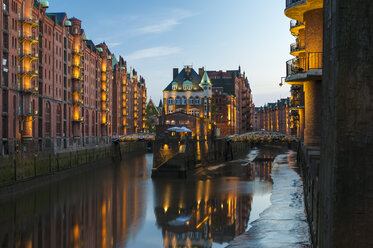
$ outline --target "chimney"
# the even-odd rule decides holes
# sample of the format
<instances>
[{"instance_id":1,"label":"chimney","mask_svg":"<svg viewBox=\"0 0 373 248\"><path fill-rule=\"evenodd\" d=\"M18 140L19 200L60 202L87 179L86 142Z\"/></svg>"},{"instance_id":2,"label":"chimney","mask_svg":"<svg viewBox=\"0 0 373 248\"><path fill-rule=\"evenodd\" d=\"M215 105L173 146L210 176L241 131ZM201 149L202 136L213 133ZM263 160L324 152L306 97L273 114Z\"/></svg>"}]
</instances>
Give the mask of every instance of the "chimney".
<instances>
[{"instance_id":1,"label":"chimney","mask_svg":"<svg viewBox=\"0 0 373 248\"><path fill-rule=\"evenodd\" d=\"M204 71L204 67L200 68L199 69L199 76L202 77L203 77Z\"/></svg>"},{"instance_id":2,"label":"chimney","mask_svg":"<svg viewBox=\"0 0 373 248\"><path fill-rule=\"evenodd\" d=\"M175 79L179 73L179 69L177 68L173 68L173 79Z\"/></svg>"}]
</instances>

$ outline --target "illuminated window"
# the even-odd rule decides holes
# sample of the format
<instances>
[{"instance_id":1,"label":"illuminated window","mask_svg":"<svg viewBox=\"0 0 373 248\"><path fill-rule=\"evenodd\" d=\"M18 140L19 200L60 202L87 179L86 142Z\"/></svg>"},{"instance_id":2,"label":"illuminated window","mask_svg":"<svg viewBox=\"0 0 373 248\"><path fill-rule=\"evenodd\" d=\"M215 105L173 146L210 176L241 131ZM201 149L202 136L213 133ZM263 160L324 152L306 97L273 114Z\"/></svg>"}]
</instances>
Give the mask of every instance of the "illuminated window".
<instances>
[{"instance_id":1,"label":"illuminated window","mask_svg":"<svg viewBox=\"0 0 373 248\"><path fill-rule=\"evenodd\" d=\"M178 83L174 82L172 84L172 90L177 90L177 84Z\"/></svg>"}]
</instances>

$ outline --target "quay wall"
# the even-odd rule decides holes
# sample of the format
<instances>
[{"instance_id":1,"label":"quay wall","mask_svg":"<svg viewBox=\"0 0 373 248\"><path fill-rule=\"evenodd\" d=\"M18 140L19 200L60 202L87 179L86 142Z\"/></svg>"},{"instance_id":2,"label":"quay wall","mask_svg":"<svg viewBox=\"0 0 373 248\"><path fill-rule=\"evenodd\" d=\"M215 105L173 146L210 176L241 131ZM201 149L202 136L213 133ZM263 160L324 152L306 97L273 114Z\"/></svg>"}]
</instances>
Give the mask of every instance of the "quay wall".
<instances>
[{"instance_id":1,"label":"quay wall","mask_svg":"<svg viewBox=\"0 0 373 248\"><path fill-rule=\"evenodd\" d=\"M67 152L43 154L43 153L35 154L31 153L5 157L0 157L0 187L8 186L27 181L47 175L53 175L60 172L80 167L85 165L96 164L101 161L110 160L119 160L123 159L127 156L138 153L145 153L147 143L143 141L139 141L137 142L122 142L115 144L86 148Z\"/></svg>"}]
</instances>

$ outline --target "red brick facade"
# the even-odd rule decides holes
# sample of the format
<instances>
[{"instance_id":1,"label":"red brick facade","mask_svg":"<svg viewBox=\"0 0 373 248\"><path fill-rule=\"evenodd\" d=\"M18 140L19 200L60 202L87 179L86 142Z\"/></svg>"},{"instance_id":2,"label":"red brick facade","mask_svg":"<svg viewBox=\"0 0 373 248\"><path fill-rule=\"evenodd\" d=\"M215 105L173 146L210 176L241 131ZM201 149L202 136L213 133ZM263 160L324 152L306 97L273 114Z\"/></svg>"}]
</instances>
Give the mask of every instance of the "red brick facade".
<instances>
[{"instance_id":1,"label":"red brick facade","mask_svg":"<svg viewBox=\"0 0 373 248\"><path fill-rule=\"evenodd\" d=\"M75 18L68 18L65 13L46 13L47 7L34 0L4 0L1 10L0 24L2 31L0 38L1 48L1 78L0 99L2 114L0 121L0 154L12 154L18 151L36 152L49 151L54 152L69 149L77 149L83 146L106 144L110 142L110 137L120 135L144 131L145 119L146 89L145 80L134 71L128 71L126 63L121 57L117 60L105 43L95 45L86 35L82 27L82 22Z\"/></svg>"},{"instance_id":2,"label":"red brick facade","mask_svg":"<svg viewBox=\"0 0 373 248\"><path fill-rule=\"evenodd\" d=\"M255 131L263 130L268 131L273 131L280 132L286 134L293 134L291 120L291 110L290 97L285 99L281 99L274 103L267 103L264 107L260 107L254 108L252 118L253 127Z\"/></svg>"}]
</instances>

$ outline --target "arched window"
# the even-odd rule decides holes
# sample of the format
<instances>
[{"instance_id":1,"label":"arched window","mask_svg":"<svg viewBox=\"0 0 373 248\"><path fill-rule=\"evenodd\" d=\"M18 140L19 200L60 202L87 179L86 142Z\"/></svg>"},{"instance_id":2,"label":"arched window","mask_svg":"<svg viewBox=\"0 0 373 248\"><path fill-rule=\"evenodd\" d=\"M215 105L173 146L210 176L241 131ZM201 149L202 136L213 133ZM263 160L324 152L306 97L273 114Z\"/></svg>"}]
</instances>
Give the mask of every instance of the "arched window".
<instances>
[{"instance_id":1,"label":"arched window","mask_svg":"<svg viewBox=\"0 0 373 248\"><path fill-rule=\"evenodd\" d=\"M59 103L57 106L56 121L56 136L61 136L62 125L60 124L62 124L61 119L61 106Z\"/></svg>"},{"instance_id":2,"label":"arched window","mask_svg":"<svg viewBox=\"0 0 373 248\"><path fill-rule=\"evenodd\" d=\"M189 105L193 105L194 103L194 99L195 98L191 97L189 99Z\"/></svg>"},{"instance_id":3,"label":"arched window","mask_svg":"<svg viewBox=\"0 0 373 248\"><path fill-rule=\"evenodd\" d=\"M182 105L187 105L187 100L185 96L183 96L182 99Z\"/></svg>"},{"instance_id":4,"label":"arched window","mask_svg":"<svg viewBox=\"0 0 373 248\"><path fill-rule=\"evenodd\" d=\"M47 137L51 137L51 107L50 102L48 102L46 103L45 120L45 136Z\"/></svg>"},{"instance_id":5,"label":"arched window","mask_svg":"<svg viewBox=\"0 0 373 248\"><path fill-rule=\"evenodd\" d=\"M176 105L180 105L181 104L180 101L180 97L176 97L175 105L176 103Z\"/></svg>"},{"instance_id":6,"label":"arched window","mask_svg":"<svg viewBox=\"0 0 373 248\"><path fill-rule=\"evenodd\" d=\"M195 105L200 105L200 98L197 96L195 99Z\"/></svg>"},{"instance_id":7,"label":"arched window","mask_svg":"<svg viewBox=\"0 0 373 248\"><path fill-rule=\"evenodd\" d=\"M173 98L171 97L169 98L168 99L167 104L169 105L173 105Z\"/></svg>"}]
</instances>

